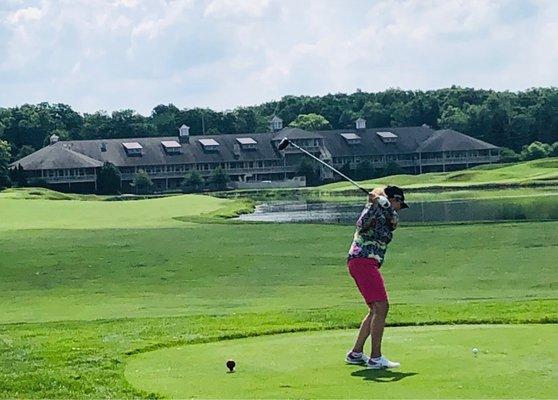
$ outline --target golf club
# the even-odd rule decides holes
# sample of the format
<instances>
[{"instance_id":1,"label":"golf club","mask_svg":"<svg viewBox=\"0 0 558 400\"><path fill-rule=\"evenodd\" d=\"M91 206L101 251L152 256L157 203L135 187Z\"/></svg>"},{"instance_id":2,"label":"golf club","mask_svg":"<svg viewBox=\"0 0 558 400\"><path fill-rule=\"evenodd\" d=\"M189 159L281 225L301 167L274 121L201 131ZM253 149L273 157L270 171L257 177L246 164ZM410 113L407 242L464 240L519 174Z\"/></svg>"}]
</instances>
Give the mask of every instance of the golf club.
<instances>
[{"instance_id":1,"label":"golf club","mask_svg":"<svg viewBox=\"0 0 558 400\"><path fill-rule=\"evenodd\" d=\"M368 195L370 191L364 188L351 179L347 176L336 169L330 165L321 160L304 149L294 143L285 137L281 141L278 146L278 150L284 150L289 144L301 151L312 158L330 169L341 176Z\"/></svg>"}]
</instances>

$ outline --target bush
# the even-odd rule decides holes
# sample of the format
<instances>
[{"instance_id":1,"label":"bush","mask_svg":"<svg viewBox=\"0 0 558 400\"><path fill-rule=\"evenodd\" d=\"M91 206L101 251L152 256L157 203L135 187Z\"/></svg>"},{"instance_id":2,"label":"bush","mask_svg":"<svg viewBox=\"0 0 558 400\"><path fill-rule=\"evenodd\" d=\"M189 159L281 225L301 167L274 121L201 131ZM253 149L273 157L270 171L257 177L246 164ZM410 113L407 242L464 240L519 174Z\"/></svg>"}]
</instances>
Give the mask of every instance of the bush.
<instances>
[{"instance_id":1,"label":"bush","mask_svg":"<svg viewBox=\"0 0 558 400\"><path fill-rule=\"evenodd\" d=\"M549 156L553 157L558 156L558 142L554 142L550 147L550 151Z\"/></svg>"},{"instance_id":2,"label":"bush","mask_svg":"<svg viewBox=\"0 0 558 400\"><path fill-rule=\"evenodd\" d=\"M6 170L0 170L0 190L5 189L3 188L11 187L12 183L8 173Z\"/></svg>"},{"instance_id":3,"label":"bush","mask_svg":"<svg viewBox=\"0 0 558 400\"><path fill-rule=\"evenodd\" d=\"M134 189L137 194L152 194L154 191L154 185L148 174L145 171L141 170L134 175L133 183L131 185Z\"/></svg>"},{"instance_id":4,"label":"bush","mask_svg":"<svg viewBox=\"0 0 558 400\"><path fill-rule=\"evenodd\" d=\"M183 193L196 193L202 190L204 185L204 181L201 175L197 171L193 171L186 175L181 185L181 189Z\"/></svg>"},{"instance_id":5,"label":"bush","mask_svg":"<svg viewBox=\"0 0 558 400\"><path fill-rule=\"evenodd\" d=\"M320 173L319 169L315 168L313 163L306 159L303 159L298 167L296 174L298 176L306 176L306 181L308 186L314 186L320 184Z\"/></svg>"},{"instance_id":6,"label":"bush","mask_svg":"<svg viewBox=\"0 0 558 400\"><path fill-rule=\"evenodd\" d=\"M515 162L521 161L520 160L521 156L511 149L503 147L501 151L500 156L500 161L504 163Z\"/></svg>"},{"instance_id":7,"label":"bush","mask_svg":"<svg viewBox=\"0 0 558 400\"><path fill-rule=\"evenodd\" d=\"M358 163L356 168L354 174L356 180L364 180L373 178L375 174L375 170L371 162L367 160L364 160L359 163Z\"/></svg>"},{"instance_id":8,"label":"bush","mask_svg":"<svg viewBox=\"0 0 558 400\"><path fill-rule=\"evenodd\" d=\"M10 178L12 183L19 187L24 187L28 185L26 174L23 168L19 163L18 166L10 170Z\"/></svg>"},{"instance_id":9,"label":"bush","mask_svg":"<svg viewBox=\"0 0 558 400\"><path fill-rule=\"evenodd\" d=\"M219 190L225 190L228 182L230 180L228 175L219 167L212 172L211 181L211 183L214 189Z\"/></svg>"},{"instance_id":10,"label":"bush","mask_svg":"<svg viewBox=\"0 0 558 400\"><path fill-rule=\"evenodd\" d=\"M121 190L121 176L120 172L117 167L112 164L106 161L97 176L97 190L99 194L119 194Z\"/></svg>"},{"instance_id":11,"label":"bush","mask_svg":"<svg viewBox=\"0 0 558 400\"><path fill-rule=\"evenodd\" d=\"M550 145L536 141L528 145L524 146L521 153L521 159L525 161L533 160L548 157L550 153Z\"/></svg>"}]
</instances>

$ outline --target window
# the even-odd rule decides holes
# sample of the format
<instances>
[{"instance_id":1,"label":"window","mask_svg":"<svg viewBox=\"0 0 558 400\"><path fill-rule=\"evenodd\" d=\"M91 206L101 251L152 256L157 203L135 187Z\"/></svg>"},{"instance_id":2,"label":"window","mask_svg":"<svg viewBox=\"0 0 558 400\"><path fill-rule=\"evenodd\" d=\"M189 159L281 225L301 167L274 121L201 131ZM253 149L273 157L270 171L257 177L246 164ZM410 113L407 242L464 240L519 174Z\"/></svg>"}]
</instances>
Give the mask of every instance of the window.
<instances>
[{"instance_id":1,"label":"window","mask_svg":"<svg viewBox=\"0 0 558 400\"><path fill-rule=\"evenodd\" d=\"M173 140L169 141L161 141L161 144L164 150L168 155L173 155L182 153L181 152L181 144L176 141Z\"/></svg>"},{"instance_id":2,"label":"window","mask_svg":"<svg viewBox=\"0 0 558 400\"><path fill-rule=\"evenodd\" d=\"M353 133L342 133L341 135L345 140L348 144L352 145L361 143L361 137Z\"/></svg>"},{"instance_id":3,"label":"window","mask_svg":"<svg viewBox=\"0 0 558 400\"><path fill-rule=\"evenodd\" d=\"M247 150L256 149L257 141L250 137L244 137L242 138L236 138L237 141L240 145L243 150Z\"/></svg>"},{"instance_id":4,"label":"window","mask_svg":"<svg viewBox=\"0 0 558 400\"><path fill-rule=\"evenodd\" d=\"M199 142L202 146L204 151L218 151L219 143L215 140L211 138L207 139L200 139L198 140Z\"/></svg>"},{"instance_id":5,"label":"window","mask_svg":"<svg viewBox=\"0 0 558 400\"><path fill-rule=\"evenodd\" d=\"M143 148L140 143L136 142L125 142L121 144L124 148L127 155L128 156L141 156L142 154L142 150Z\"/></svg>"},{"instance_id":6,"label":"window","mask_svg":"<svg viewBox=\"0 0 558 400\"><path fill-rule=\"evenodd\" d=\"M393 143L397 142L398 136L391 132L386 132L388 131L384 132L376 132L377 134L384 143Z\"/></svg>"}]
</instances>

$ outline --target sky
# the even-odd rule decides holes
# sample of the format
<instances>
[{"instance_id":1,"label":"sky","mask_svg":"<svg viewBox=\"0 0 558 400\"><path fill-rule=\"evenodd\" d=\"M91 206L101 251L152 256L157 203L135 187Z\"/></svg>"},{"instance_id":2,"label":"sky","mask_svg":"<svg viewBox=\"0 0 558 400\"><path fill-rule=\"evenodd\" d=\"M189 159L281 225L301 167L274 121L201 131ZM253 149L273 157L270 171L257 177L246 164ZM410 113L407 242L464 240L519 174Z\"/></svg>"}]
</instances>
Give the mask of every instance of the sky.
<instances>
[{"instance_id":1,"label":"sky","mask_svg":"<svg viewBox=\"0 0 558 400\"><path fill-rule=\"evenodd\" d=\"M384 90L390 88L424 90L455 86L517 91L540 86L558 86L558 0L394 0L390 1L336 0L0 0L0 107L12 107L26 103L48 102L69 104L75 111L88 112L133 109L147 116L156 105L172 103L180 108L207 107L220 111L277 100L286 95L324 95L329 93Z\"/></svg>"}]
</instances>

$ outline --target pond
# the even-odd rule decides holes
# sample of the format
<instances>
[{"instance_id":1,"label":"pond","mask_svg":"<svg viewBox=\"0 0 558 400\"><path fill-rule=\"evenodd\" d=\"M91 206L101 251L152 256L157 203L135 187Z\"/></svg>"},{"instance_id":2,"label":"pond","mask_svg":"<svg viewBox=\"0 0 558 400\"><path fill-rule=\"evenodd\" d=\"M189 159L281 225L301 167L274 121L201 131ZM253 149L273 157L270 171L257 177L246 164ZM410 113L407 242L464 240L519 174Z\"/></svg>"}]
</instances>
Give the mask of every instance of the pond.
<instances>
[{"instance_id":1,"label":"pond","mask_svg":"<svg viewBox=\"0 0 558 400\"><path fill-rule=\"evenodd\" d=\"M536 197L472 200L436 201L409 203L410 208L402 211L400 215L401 222L420 223L472 222L491 221L558 220L558 195ZM364 203L338 203L299 201L270 201L257 206L254 213L242 215L238 219L246 221L276 222L321 223L353 224L363 207Z\"/></svg>"}]
</instances>

